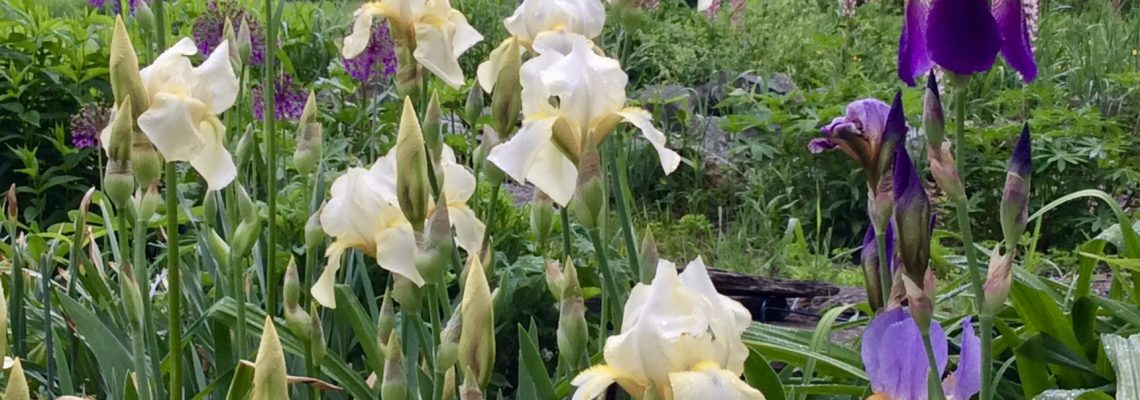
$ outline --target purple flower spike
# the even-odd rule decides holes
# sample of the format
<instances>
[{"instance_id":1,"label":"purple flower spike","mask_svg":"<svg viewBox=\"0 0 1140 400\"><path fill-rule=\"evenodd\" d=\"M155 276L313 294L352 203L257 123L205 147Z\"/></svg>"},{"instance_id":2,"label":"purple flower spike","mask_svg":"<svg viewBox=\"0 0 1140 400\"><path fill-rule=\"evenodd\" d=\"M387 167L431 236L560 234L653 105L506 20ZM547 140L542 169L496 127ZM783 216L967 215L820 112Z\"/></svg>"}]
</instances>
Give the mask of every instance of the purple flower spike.
<instances>
[{"instance_id":1,"label":"purple flower spike","mask_svg":"<svg viewBox=\"0 0 1140 400\"><path fill-rule=\"evenodd\" d=\"M1025 81L1030 82L1037 77L1037 68L1032 51L1027 23L1020 0L994 0L992 13L997 22L998 28L1002 38L1002 42L1000 50L1003 57L1012 68L1020 73Z\"/></svg>"},{"instance_id":2,"label":"purple flower spike","mask_svg":"<svg viewBox=\"0 0 1140 400\"><path fill-rule=\"evenodd\" d=\"M956 370L947 377L943 382L944 393L948 399L969 399L980 391L981 385L981 358L980 341L974 332L970 317L966 317L962 323L962 329L961 352Z\"/></svg>"},{"instance_id":3,"label":"purple flower spike","mask_svg":"<svg viewBox=\"0 0 1140 400\"><path fill-rule=\"evenodd\" d=\"M345 70L355 79L360 82L368 82L375 76L385 79L395 74L397 66L394 41L390 34L387 22L381 21L373 24L369 43L363 52L354 58L342 60Z\"/></svg>"},{"instance_id":4,"label":"purple flower spike","mask_svg":"<svg viewBox=\"0 0 1140 400\"><path fill-rule=\"evenodd\" d=\"M1034 80L1038 72L1032 52L1026 20L1019 0L994 0L992 8L989 0L908 0L902 32L900 33L898 58L900 79L911 86L915 85L916 78L928 72L936 64L949 71L959 75L970 75L990 70L999 51L1011 66L1020 73L1026 82Z\"/></svg>"},{"instance_id":5,"label":"purple flower spike","mask_svg":"<svg viewBox=\"0 0 1140 400\"><path fill-rule=\"evenodd\" d=\"M900 308L881 313L873 319L863 335L861 346L861 356L874 393L893 399L927 400L927 379L929 366L921 336L917 325L908 311ZM948 344L945 334L940 325L931 323L930 337L940 375L945 369L948 357Z\"/></svg>"},{"instance_id":6,"label":"purple flower spike","mask_svg":"<svg viewBox=\"0 0 1140 400\"><path fill-rule=\"evenodd\" d=\"M110 114L108 110L96 104L87 104L82 107L78 113L71 115L70 121L71 125L71 134L72 144L75 148L80 149L95 147L99 146L99 136L101 131L109 124Z\"/></svg>"}]
</instances>

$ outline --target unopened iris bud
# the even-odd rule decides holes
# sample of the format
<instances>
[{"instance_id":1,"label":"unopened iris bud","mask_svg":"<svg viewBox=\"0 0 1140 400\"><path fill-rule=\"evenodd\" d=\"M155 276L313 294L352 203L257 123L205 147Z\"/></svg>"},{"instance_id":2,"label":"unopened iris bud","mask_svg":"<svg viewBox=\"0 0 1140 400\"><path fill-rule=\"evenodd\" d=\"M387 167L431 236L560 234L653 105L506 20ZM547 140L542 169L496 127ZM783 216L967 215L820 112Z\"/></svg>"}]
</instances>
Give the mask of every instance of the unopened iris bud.
<instances>
[{"instance_id":1,"label":"unopened iris bud","mask_svg":"<svg viewBox=\"0 0 1140 400\"><path fill-rule=\"evenodd\" d=\"M569 205L570 209L582 225L591 230L599 228L605 213L605 195L599 155L597 150L591 148L583 153L579 161L579 170L577 190Z\"/></svg>"},{"instance_id":2,"label":"unopened iris bud","mask_svg":"<svg viewBox=\"0 0 1140 400\"><path fill-rule=\"evenodd\" d=\"M300 293L300 282L295 259L291 259L284 277L283 290L284 316L288 327L293 334L305 340L310 340L312 336L312 325L311 316L299 305Z\"/></svg>"},{"instance_id":3,"label":"unopened iris bud","mask_svg":"<svg viewBox=\"0 0 1140 400\"><path fill-rule=\"evenodd\" d=\"M9 223L15 224L18 214L18 202L16 194L16 184L11 184L6 196L6 213Z\"/></svg>"},{"instance_id":4,"label":"unopened iris bud","mask_svg":"<svg viewBox=\"0 0 1140 400\"><path fill-rule=\"evenodd\" d=\"M536 241L540 247L544 247L550 236L555 218L553 204L552 200L544 193L540 190L536 189L530 205L530 221L531 229Z\"/></svg>"},{"instance_id":5,"label":"unopened iris bud","mask_svg":"<svg viewBox=\"0 0 1140 400\"><path fill-rule=\"evenodd\" d=\"M437 92L433 91L424 114L424 119L422 123L424 139L429 151L429 155L433 165L438 166L442 151L444 136L442 120L442 112L440 103ZM442 176L442 171L437 171L437 175Z\"/></svg>"},{"instance_id":6,"label":"unopened iris bud","mask_svg":"<svg viewBox=\"0 0 1140 400\"><path fill-rule=\"evenodd\" d=\"M436 354L437 370L450 370L457 364L459 353L459 343L461 335L461 313L462 307L451 316L445 327L440 334L440 342Z\"/></svg>"},{"instance_id":7,"label":"unopened iris bud","mask_svg":"<svg viewBox=\"0 0 1140 400\"><path fill-rule=\"evenodd\" d=\"M454 368L448 368L444 374L444 384L441 399L444 400L455 400L457 395L456 390L456 384Z\"/></svg>"},{"instance_id":8,"label":"unopened iris bud","mask_svg":"<svg viewBox=\"0 0 1140 400\"><path fill-rule=\"evenodd\" d=\"M1030 133L1028 124L1025 124L1022 130L1010 161L1000 207L1000 220L1007 248L1011 251L1015 248L1025 230L1028 219L1028 205L1030 190L1030 181L1032 170L1031 143Z\"/></svg>"},{"instance_id":9,"label":"unopened iris bud","mask_svg":"<svg viewBox=\"0 0 1140 400\"><path fill-rule=\"evenodd\" d=\"M429 282L443 282L443 272L449 264L454 246L452 236L452 230L450 222L446 196L441 192L437 203L432 212L425 228L420 250L416 256L416 266L422 277Z\"/></svg>"},{"instance_id":10,"label":"unopened iris bud","mask_svg":"<svg viewBox=\"0 0 1140 400\"><path fill-rule=\"evenodd\" d=\"M131 96L128 94L123 100L123 104L119 106L112 112L113 116L109 126L110 134L110 141L107 147L107 154L109 159L120 161L126 161L130 160L133 143L134 129L135 123L132 116L132 111Z\"/></svg>"},{"instance_id":11,"label":"unopened iris bud","mask_svg":"<svg viewBox=\"0 0 1140 400\"><path fill-rule=\"evenodd\" d=\"M229 263L231 251L228 243L213 229L205 229L206 243L211 253L216 264L223 270L228 270L230 266Z\"/></svg>"},{"instance_id":12,"label":"unopened iris bud","mask_svg":"<svg viewBox=\"0 0 1140 400\"><path fill-rule=\"evenodd\" d=\"M883 307L882 300L882 290L880 278L880 258L878 253L875 232L873 227L868 227L862 246L861 255L861 263L863 268L865 289L867 294L867 298L872 310L878 310ZM888 226L888 233L890 231L889 224Z\"/></svg>"},{"instance_id":13,"label":"unopened iris bud","mask_svg":"<svg viewBox=\"0 0 1140 400\"><path fill-rule=\"evenodd\" d=\"M138 58L120 14L116 19L110 47L109 72L115 104L120 105L125 101L131 101L130 115L132 123L137 120L138 116L149 108L149 97L141 79Z\"/></svg>"},{"instance_id":14,"label":"unopened iris bud","mask_svg":"<svg viewBox=\"0 0 1140 400\"><path fill-rule=\"evenodd\" d=\"M924 106L923 123L926 134L926 146L931 172L938 186L951 198L958 199L965 195L964 188L959 175L954 157L951 150L951 143L945 137L945 126L942 102L941 101L937 81L933 73L928 76Z\"/></svg>"},{"instance_id":15,"label":"unopened iris bud","mask_svg":"<svg viewBox=\"0 0 1140 400\"><path fill-rule=\"evenodd\" d=\"M267 316L265 322L260 343L255 361L251 399L289 399L289 394L286 365L282 346L271 316Z\"/></svg>"},{"instance_id":16,"label":"unopened iris bud","mask_svg":"<svg viewBox=\"0 0 1140 400\"><path fill-rule=\"evenodd\" d=\"M908 301L909 309L921 333L925 335L929 334L931 323L933 319L933 304L932 300L925 289L919 286L920 284L916 282L907 275L903 275L901 279L903 283ZM924 282L926 280L924 276L920 282Z\"/></svg>"},{"instance_id":17,"label":"unopened iris bud","mask_svg":"<svg viewBox=\"0 0 1140 400\"><path fill-rule=\"evenodd\" d=\"M19 357L13 360L12 366L8 374L8 381L2 398L14 400L30 400L30 392L26 378Z\"/></svg>"},{"instance_id":18,"label":"unopened iris bud","mask_svg":"<svg viewBox=\"0 0 1140 400\"><path fill-rule=\"evenodd\" d=\"M385 347L394 328L395 322L395 318L394 307L391 294L386 293L383 298L379 314L377 326L377 341L378 347Z\"/></svg>"},{"instance_id":19,"label":"unopened iris bud","mask_svg":"<svg viewBox=\"0 0 1140 400\"><path fill-rule=\"evenodd\" d=\"M145 139L145 135L137 132L133 137L133 142L131 154L131 169L136 180L141 184L148 185L153 183L157 183L162 173L163 161L162 157L149 141Z\"/></svg>"},{"instance_id":20,"label":"unopened iris bud","mask_svg":"<svg viewBox=\"0 0 1140 400\"><path fill-rule=\"evenodd\" d=\"M484 398L481 390L479 381L474 372L471 368L466 368L464 380L459 390L461 400L483 400Z\"/></svg>"},{"instance_id":21,"label":"unopened iris bud","mask_svg":"<svg viewBox=\"0 0 1140 400\"><path fill-rule=\"evenodd\" d=\"M417 315L420 308L420 300L422 296L422 291L415 283L397 274L393 278L392 297L396 302L400 304L404 313L410 315Z\"/></svg>"},{"instance_id":22,"label":"unopened iris bud","mask_svg":"<svg viewBox=\"0 0 1140 400\"><path fill-rule=\"evenodd\" d=\"M246 18L243 18L238 28L235 41L234 42L234 48L236 48L240 59L243 65L248 64L251 52L251 32Z\"/></svg>"},{"instance_id":23,"label":"unopened iris bud","mask_svg":"<svg viewBox=\"0 0 1140 400\"><path fill-rule=\"evenodd\" d=\"M983 314L988 315L994 315L1000 311L1009 295L1012 276L1012 272L1014 252L1000 253L1000 245L995 247L991 253L986 280L984 286L984 301L982 309Z\"/></svg>"},{"instance_id":24,"label":"unopened iris bud","mask_svg":"<svg viewBox=\"0 0 1140 400\"><path fill-rule=\"evenodd\" d=\"M502 141L499 133L489 125L484 125L481 144L476 149L475 154L477 155L475 161L478 169L484 171L484 179L492 186L500 184L503 180L504 176L503 172L493 163L487 161L490 151Z\"/></svg>"},{"instance_id":25,"label":"unopened iris bud","mask_svg":"<svg viewBox=\"0 0 1140 400\"><path fill-rule=\"evenodd\" d=\"M585 354L588 332L585 317L585 307L581 288L579 284L576 269L571 261L568 261L565 270L565 283L563 287L559 309L559 324L556 332L558 348L570 365L576 366Z\"/></svg>"},{"instance_id":26,"label":"unopened iris bud","mask_svg":"<svg viewBox=\"0 0 1140 400\"><path fill-rule=\"evenodd\" d=\"M203 218L207 225L211 224L218 216L218 191L209 191L204 195L203 202Z\"/></svg>"},{"instance_id":27,"label":"unopened iris bud","mask_svg":"<svg viewBox=\"0 0 1140 400\"><path fill-rule=\"evenodd\" d=\"M907 274L914 282L922 282L929 264L931 233L931 213L929 201L922 183L905 148L901 146L896 151L893 176L894 198L894 213L897 229L898 250Z\"/></svg>"},{"instance_id":28,"label":"unopened iris bud","mask_svg":"<svg viewBox=\"0 0 1140 400\"><path fill-rule=\"evenodd\" d=\"M311 302L309 312L311 324L310 332L312 333L311 340L311 351L313 358L315 364L319 366L327 352L327 346L323 330L318 311L316 302Z\"/></svg>"},{"instance_id":29,"label":"unopened iris bud","mask_svg":"<svg viewBox=\"0 0 1140 400\"><path fill-rule=\"evenodd\" d=\"M945 139L945 121L942 102L940 98L939 87L933 71L928 76L926 90L924 100L923 126L928 143L939 144Z\"/></svg>"},{"instance_id":30,"label":"unopened iris bud","mask_svg":"<svg viewBox=\"0 0 1140 400\"><path fill-rule=\"evenodd\" d=\"M396 146L397 175L396 180L398 202L405 216L417 232L422 232L429 202L429 183L427 173L427 158L424 137L410 97L405 97L403 112L400 123Z\"/></svg>"},{"instance_id":31,"label":"unopened iris bud","mask_svg":"<svg viewBox=\"0 0 1140 400\"><path fill-rule=\"evenodd\" d=\"M235 154L237 170L241 170L243 166L247 165L251 159L256 142L253 132L253 127L249 124L241 137L238 141Z\"/></svg>"},{"instance_id":32,"label":"unopened iris bud","mask_svg":"<svg viewBox=\"0 0 1140 400\"><path fill-rule=\"evenodd\" d=\"M310 216L306 222L304 229L305 244L307 251L314 251L326 237L326 235L320 223L320 210Z\"/></svg>"},{"instance_id":33,"label":"unopened iris bud","mask_svg":"<svg viewBox=\"0 0 1140 400\"><path fill-rule=\"evenodd\" d=\"M126 313L127 319L132 328L137 329L142 327L144 319L144 309L142 303L142 299L141 290L133 274L133 266L129 265L120 265L120 288L123 298L123 306Z\"/></svg>"},{"instance_id":34,"label":"unopened iris bud","mask_svg":"<svg viewBox=\"0 0 1140 400\"><path fill-rule=\"evenodd\" d=\"M234 45L236 38L236 31L230 18L224 18L223 33L223 40L228 41L230 45L228 48L229 50L229 58L234 71L241 71L242 69L243 61L240 56L239 50L236 45Z\"/></svg>"},{"instance_id":35,"label":"unopened iris bud","mask_svg":"<svg viewBox=\"0 0 1140 400\"><path fill-rule=\"evenodd\" d=\"M385 366L383 378L381 386L381 398L388 400L402 400L407 399L407 383L405 369L405 361L403 351L397 335L394 335L388 342L385 353Z\"/></svg>"},{"instance_id":36,"label":"unopened iris bud","mask_svg":"<svg viewBox=\"0 0 1140 400\"><path fill-rule=\"evenodd\" d=\"M461 369L471 370L476 380L472 382L480 388L485 387L490 380L495 354L495 343L494 322L491 291L481 262L477 257L471 257L467 270L462 299L461 334L459 344L459 365Z\"/></svg>"},{"instance_id":37,"label":"unopened iris bud","mask_svg":"<svg viewBox=\"0 0 1140 400\"><path fill-rule=\"evenodd\" d=\"M121 207L125 206L135 188L135 179L132 175L128 162L109 159L105 168L104 183L104 192L113 203Z\"/></svg>"},{"instance_id":38,"label":"unopened iris bud","mask_svg":"<svg viewBox=\"0 0 1140 400\"><path fill-rule=\"evenodd\" d=\"M257 241L261 231L260 217L258 212L258 208L242 185L237 184L236 187L239 215L241 220L234 232L231 242L233 251L240 257L247 255L251 252L253 246Z\"/></svg>"},{"instance_id":39,"label":"unopened iris bud","mask_svg":"<svg viewBox=\"0 0 1140 400\"><path fill-rule=\"evenodd\" d=\"M141 221L149 221L155 213L161 200L158 192L157 183L152 182L144 192L136 194L135 202L136 218ZM137 196L141 194L141 198Z\"/></svg>"},{"instance_id":40,"label":"unopened iris bud","mask_svg":"<svg viewBox=\"0 0 1140 400\"><path fill-rule=\"evenodd\" d=\"M153 12L149 6L147 1L143 1L134 3L134 8L135 18L143 32L149 33L154 31L155 25L155 17Z\"/></svg>"},{"instance_id":41,"label":"unopened iris bud","mask_svg":"<svg viewBox=\"0 0 1140 400\"><path fill-rule=\"evenodd\" d=\"M553 260L549 260L546 262L545 275L545 281L548 289L556 300L560 301L565 283L565 275L559 266L558 262ZM571 262L568 258L567 263Z\"/></svg>"},{"instance_id":42,"label":"unopened iris bud","mask_svg":"<svg viewBox=\"0 0 1140 400\"><path fill-rule=\"evenodd\" d=\"M517 39L511 37L503 55L504 61L500 69L492 93L491 113L494 120L494 126L497 131L507 135L513 130L518 120L518 116L521 109L521 85L519 73L521 62L521 48Z\"/></svg>"},{"instance_id":43,"label":"unopened iris bud","mask_svg":"<svg viewBox=\"0 0 1140 400\"><path fill-rule=\"evenodd\" d=\"M314 171L320 160L323 146L322 141L322 126L318 120L318 110L314 92L310 91L299 122L296 137L296 146L293 159L295 169L302 175L306 175Z\"/></svg>"},{"instance_id":44,"label":"unopened iris bud","mask_svg":"<svg viewBox=\"0 0 1140 400\"><path fill-rule=\"evenodd\" d=\"M473 127L482 114L484 106L484 93L480 84L476 81L470 89L466 98L464 110L464 119L468 125Z\"/></svg>"},{"instance_id":45,"label":"unopened iris bud","mask_svg":"<svg viewBox=\"0 0 1140 400\"><path fill-rule=\"evenodd\" d=\"M650 284L654 278L656 270L655 266L659 264L660 259L658 249L653 236L651 229L646 229L638 254L640 265L640 283Z\"/></svg>"}]
</instances>

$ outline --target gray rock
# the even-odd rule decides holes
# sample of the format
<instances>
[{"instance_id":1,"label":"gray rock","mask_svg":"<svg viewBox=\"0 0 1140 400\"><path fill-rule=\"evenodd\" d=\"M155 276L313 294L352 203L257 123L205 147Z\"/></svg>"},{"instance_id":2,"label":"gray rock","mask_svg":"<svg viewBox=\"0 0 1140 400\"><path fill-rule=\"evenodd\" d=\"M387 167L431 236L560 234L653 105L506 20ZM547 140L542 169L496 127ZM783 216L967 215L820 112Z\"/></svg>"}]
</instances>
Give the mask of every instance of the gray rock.
<instances>
[{"instance_id":1,"label":"gray rock","mask_svg":"<svg viewBox=\"0 0 1140 400\"><path fill-rule=\"evenodd\" d=\"M684 121L693 115L696 90L679 85L671 84L669 85L651 85L636 91L631 97L638 100L641 106L650 112L662 131L672 131L681 126Z\"/></svg>"},{"instance_id":2,"label":"gray rock","mask_svg":"<svg viewBox=\"0 0 1140 400\"><path fill-rule=\"evenodd\" d=\"M711 117L697 116L690 127L689 131L693 138L701 141L700 152L703 157L704 161L706 167L720 167L730 164L729 153L731 141L730 134L722 127L726 122L726 118L717 116Z\"/></svg>"},{"instance_id":3,"label":"gray rock","mask_svg":"<svg viewBox=\"0 0 1140 400\"><path fill-rule=\"evenodd\" d=\"M769 79L767 87L770 92L781 94L787 94L799 90L798 87L791 77L783 73L776 73Z\"/></svg>"}]
</instances>

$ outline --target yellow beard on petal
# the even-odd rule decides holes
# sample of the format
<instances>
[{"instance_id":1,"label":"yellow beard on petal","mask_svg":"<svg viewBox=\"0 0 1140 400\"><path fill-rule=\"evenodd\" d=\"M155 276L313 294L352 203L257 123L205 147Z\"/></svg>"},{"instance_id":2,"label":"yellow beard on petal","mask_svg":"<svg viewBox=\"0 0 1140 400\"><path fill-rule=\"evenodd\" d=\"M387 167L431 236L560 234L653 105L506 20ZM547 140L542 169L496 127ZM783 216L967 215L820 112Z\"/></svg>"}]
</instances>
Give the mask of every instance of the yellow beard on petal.
<instances>
[{"instance_id":1,"label":"yellow beard on petal","mask_svg":"<svg viewBox=\"0 0 1140 400\"><path fill-rule=\"evenodd\" d=\"M890 397L884 394L879 393L875 393L868 397L866 400L891 400Z\"/></svg>"}]
</instances>

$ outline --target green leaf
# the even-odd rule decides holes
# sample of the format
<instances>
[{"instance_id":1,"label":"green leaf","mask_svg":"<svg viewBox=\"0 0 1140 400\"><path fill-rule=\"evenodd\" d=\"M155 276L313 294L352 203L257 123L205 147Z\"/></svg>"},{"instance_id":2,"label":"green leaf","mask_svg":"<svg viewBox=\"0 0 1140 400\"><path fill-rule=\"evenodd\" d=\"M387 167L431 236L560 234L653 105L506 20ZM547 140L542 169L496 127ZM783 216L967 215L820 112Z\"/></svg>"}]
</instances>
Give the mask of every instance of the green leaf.
<instances>
[{"instance_id":1,"label":"green leaf","mask_svg":"<svg viewBox=\"0 0 1140 400\"><path fill-rule=\"evenodd\" d=\"M1089 297L1094 302L1111 313L1115 317L1119 318L1136 329L1140 329L1140 309L1133 305L1115 300L1104 298L1099 296Z\"/></svg>"},{"instance_id":2,"label":"green leaf","mask_svg":"<svg viewBox=\"0 0 1140 400\"><path fill-rule=\"evenodd\" d=\"M1078 269L1078 278L1074 294L1075 298L1087 297L1091 291L1091 283L1093 273L1097 264L1097 259L1091 256L1103 256L1106 241L1101 239L1095 239L1085 243L1081 246L1079 251L1080 257Z\"/></svg>"},{"instance_id":3,"label":"green leaf","mask_svg":"<svg viewBox=\"0 0 1140 400\"><path fill-rule=\"evenodd\" d=\"M1048 293L1048 289L1031 287L1019 278L1013 282L1010 296L1017 311L1021 316L1023 321L1031 331L1045 333L1060 341L1065 347L1078 351L1082 348L1076 338L1072 324L1065 316L1060 307L1052 296Z\"/></svg>"},{"instance_id":4,"label":"green leaf","mask_svg":"<svg viewBox=\"0 0 1140 400\"><path fill-rule=\"evenodd\" d=\"M81 305L69 296L58 296L59 302L62 306L63 310L74 323L77 331L83 338L82 342L86 344L95 356L100 366L104 381L108 384L122 382L123 376L127 374L129 366L133 365L130 356L124 343L120 341L124 335L114 332L122 332L121 328L116 327L112 329L106 325L91 311L86 307Z\"/></svg>"},{"instance_id":5,"label":"green leaf","mask_svg":"<svg viewBox=\"0 0 1140 400\"><path fill-rule=\"evenodd\" d=\"M369 365L373 371L384 371L384 353L378 348L376 325L362 306L349 286L339 283L335 288L335 295L337 304L336 313L350 324L368 360Z\"/></svg>"},{"instance_id":6,"label":"green leaf","mask_svg":"<svg viewBox=\"0 0 1140 400\"><path fill-rule=\"evenodd\" d=\"M1111 362L1116 371L1117 398L1124 399L1140 398L1140 333L1126 338L1115 335L1102 335L1101 339L1104 345L1105 353Z\"/></svg>"},{"instance_id":7,"label":"green leaf","mask_svg":"<svg viewBox=\"0 0 1140 400\"><path fill-rule=\"evenodd\" d=\"M535 340L520 323L517 327L520 344L520 357L522 360L520 367L526 370L530 380L534 387L539 400L557 400L554 389L548 373L544 365Z\"/></svg>"},{"instance_id":8,"label":"green leaf","mask_svg":"<svg viewBox=\"0 0 1140 400\"><path fill-rule=\"evenodd\" d=\"M839 316L853 305L847 305L833 308L824 313L817 325L812 337L810 351L815 352L820 352L825 344L830 342L830 336L832 327ZM813 358L808 358L802 371L803 375L802 384L811 384L817 360Z\"/></svg>"},{"instance_id":9,"label":"green leaf","mask_svg":"<svg viewBox=\"0 0 1140 400\"><path fill-rule=\"evenodd\" d=\"M785 390L777 374L765 358L757 350L751 350L748 357L745 362L744 376L747 383L762 392L767 400L785 400Z\"/></svg>"},{"instance_id":10,"label":"green leaf","mask_svg":"<svg viewBox=\"0 0 1140 400\"><path fill-rule=\"evenodd\" d=\"M233 373L233 378L226 396L226 400L243 400L248 398L253 388L253 381L255 368L244 362L239 362Z\"/></svg>"}]
</instances>

